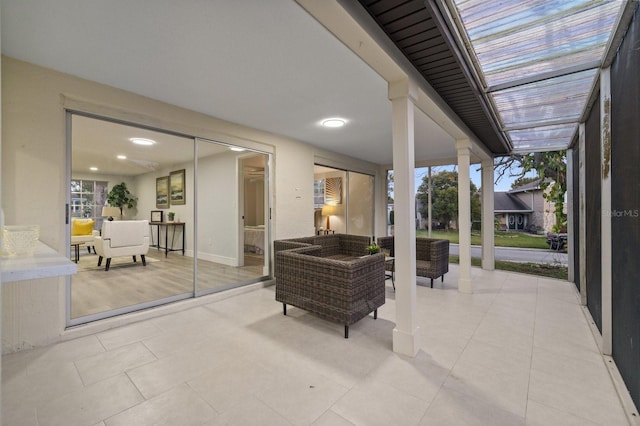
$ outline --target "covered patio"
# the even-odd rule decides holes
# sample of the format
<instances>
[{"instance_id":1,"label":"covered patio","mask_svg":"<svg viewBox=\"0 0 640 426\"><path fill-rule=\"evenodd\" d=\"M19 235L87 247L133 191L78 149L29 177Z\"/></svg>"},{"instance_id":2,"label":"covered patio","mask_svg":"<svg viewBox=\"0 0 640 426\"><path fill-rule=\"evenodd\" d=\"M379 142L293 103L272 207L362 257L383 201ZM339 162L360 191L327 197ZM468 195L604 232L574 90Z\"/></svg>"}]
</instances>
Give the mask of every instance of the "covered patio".
<instances>
[{"instance_id":1,"label":"covered patio","mask_svg":"<svg viewBox=\"0 0 640 426\"><path fill-rule=\"evenodd\" d=\"M391 352L397 305L391 283L387 280L387 303L379 309L377 321L368 316L352 326L349 340L342 338L342 327L292 307L284 317L271 287L238 290L234 296L208 296L165 311L163 316L93 334L59 344L3 356L3 420L5 424L183 424L204 424L423 425L434 424L501 425L632 425L635 411L627 395L617 395L611 374L610 359L601 355L588 318L572 283L500 271L470 270L475 290L472 295L457 291L458 265L452 265L444 283L437 282L434 289L420 279L416 291L416 322L420 327L421 344L414 358Z\"/></svg>"},{"instance_id":2,"label":"covered patio","mask_svg":"<svg viewBox=\"0 0 640 426\"><path fill-rule=\"evenodd\" d=\"M41 424L129 424L145 416L194 418L193 424L241 424L260 418L271 424L440 424L631 424L639 416L629 396L640 399L637 340L640 335L638 311L639 190L638 139L639 59L636 48L640 35L637 1L578 1L534 2L495 2L508 10L492 10L479 0L282 1L242 8L235 2L155 5L153 16L132 6L106 10L68 6L50 10L14 0L3 7L3 55L4 103L3 158L19 158L25 151L24 139L35 141L28 152L60 153L44 159L56 189L39 195L41 206L63 206L68 184L63 108L75 108L170 131L194 128L250 145L257 141L278 150L272 173L274 188L271 240L312 233L312 168L316 163L375 175L375 236L386 234L387 193L382 177L393 168L395 181L396 293L387 285L387 301L376 321L364 319L354 326L349 341L339 338L338 327L298 310L283 318L271 288L255 286L183 302L75 329L62 322L64 284L55 280L44 295L36 285L20 291L20 298L52 301L51 309L35 319L53 325L35 345L67 341L3 356L3 414L5 420ZM568 148L568 179L570 283L494 271L493 212L493 160L497 156ZM415 167L457 163L459 170L460 266L452 266L443 288L427 289L415 275ZM8 218L46 224L44 238L60 251L68 249L62 210L44 219L21 194L38 184L30 169L4 160L3 202ZM470 267L469 173L474 164L482 167L483 233L482 270ZM336 105L344 106L352 126L336 137L315 122ZM33 314L9 294L4 324ZM553 44L498 53L487 40L506 46L543 40ZM36 102L13 84L17 80L46 94L48 103ZM573 56L559 40L575 41ZM30 111L38 111L44 119L34 126ZM523 31L541 24L537 38ZM200 115L173 114L178 106ZM3 339L24 338L4 331ZM67 92L79 96L63 102ZM23 79L20 68L32 70Z\"/></svg>"}]
</instances>

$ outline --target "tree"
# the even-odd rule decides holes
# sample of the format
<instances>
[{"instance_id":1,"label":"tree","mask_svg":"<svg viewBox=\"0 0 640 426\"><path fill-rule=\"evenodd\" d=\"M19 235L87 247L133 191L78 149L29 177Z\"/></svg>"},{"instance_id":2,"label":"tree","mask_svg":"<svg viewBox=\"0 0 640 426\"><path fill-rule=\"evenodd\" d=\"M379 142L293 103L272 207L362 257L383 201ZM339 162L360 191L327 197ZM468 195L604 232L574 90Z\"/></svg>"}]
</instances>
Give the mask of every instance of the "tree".
<instances>
[{"instance_id":1,"label":"tree","mask_svg":"<svg viewBox=\"0 0 640 426\"><path fill-rule=\"evenodd\" d=\"M511 185L511 189L514 189L527 184L540 181L540 178L536 176L534 177L530 177L522 176L513 181Z\"/></svg>"},{"instance_id":2,"label":"tree","mask_svg":"<svg viewBox=\"0 0 640 426\"><path fill-rule=\"evenodd\" d=\"M442 171L431 176L432 189L432 218L442 223L448 228L450 221L458 218L458 173L454 171ZM472 221L480 220L481 211L480 202L480 198L477 187L471 182L470 185L471 207L471 217ZM424 218L428 217L428 176L424 176L422 184L419 186L417 196L422 202L420 213Z\"/></svg>"},{"instance_id":3,"label":"tree","mask_svg":"<svg viewBox=\"0 0 640 426\"><path fill-rule=\"evenodd\" d=\"M553 230L555 232L560 232L566 229L567 218L564 212L564 199L567 188L566 155L566 151L549 151L551 152L533 153L523 155L519 154L514 154L510 156L500 158L494 163L494 167L497 173L496 183L507 174L512 177L518 176L522 177L527 173L533 170L537 171L538 175L539 186L543 191L544 198L555 204L554 213L556 220ZM514 166L519 166L520 172L514 174L510 172Z\"/></svg>"},{"instance_id":4,"label":"tree","mask_svg":"<svg viewBox=\"0 0 640 426\"><path fill-rule=\"evenodd\" d=\"M121 216L122 216L123 212L123 207L132 208L136 205L137 201L137 197L133 196L127 187L125 182L112 186L114 187L111 190L107 195L107 201L109 205L115 207L119 207Z\"/></svg>"}]
</instances>

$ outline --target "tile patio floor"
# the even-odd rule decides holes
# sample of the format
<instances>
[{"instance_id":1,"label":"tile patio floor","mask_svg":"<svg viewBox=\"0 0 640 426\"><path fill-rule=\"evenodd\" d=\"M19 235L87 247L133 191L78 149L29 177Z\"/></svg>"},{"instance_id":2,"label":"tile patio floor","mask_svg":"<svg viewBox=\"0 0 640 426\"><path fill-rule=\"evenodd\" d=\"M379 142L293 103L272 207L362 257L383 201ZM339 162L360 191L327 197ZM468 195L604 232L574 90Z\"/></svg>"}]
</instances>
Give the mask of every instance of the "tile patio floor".
<instances>
[{"instance_id":1,"label":"tile patio floor","mask_svg":"<svg viewBox=\"0 0 640 426\"><path fill-rule=\"evenodd\" d=\"M387 280L387 302L379 311L378 321L369 316L350 328L350 339L343 339L343 327L290 307L285 318L281 304L274 301L274 287L267 287L167 315L42 348L2 356L2 413L4 425L313 425L628 425L628 420L571 283L544 278L472 268L474 295L464 295L457 292L457 265L452 265L443 287L439 279L431 290L426 279L417 288L417 320L420 326L421 349L415 359L392 353L395 306L391 282Z\"/></svg>"}]
</instances>

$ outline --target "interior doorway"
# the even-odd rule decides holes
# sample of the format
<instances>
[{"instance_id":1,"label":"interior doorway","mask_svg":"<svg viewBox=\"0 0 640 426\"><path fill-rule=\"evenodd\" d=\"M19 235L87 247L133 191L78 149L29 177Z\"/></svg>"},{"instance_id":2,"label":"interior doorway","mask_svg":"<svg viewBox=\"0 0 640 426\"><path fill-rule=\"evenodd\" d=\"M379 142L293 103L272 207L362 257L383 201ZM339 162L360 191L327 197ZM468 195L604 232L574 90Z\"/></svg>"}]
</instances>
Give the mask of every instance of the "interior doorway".
<instances>
[{"instance_id":1,"label":"interior doorway","mask_svg":"<svg viewBox=\"0 0 640 426\"><path fill-rule=\"evenodd\" d=\"M260 264L265 266L265 254L268 250L268 231L266 227L268 220L266 207L268 202L266 189L267 175L267 155L251 153L241 158L243 199L242 208L242 240L244 241L243 252L244 264Z\"/></svg>"}]
</instances>

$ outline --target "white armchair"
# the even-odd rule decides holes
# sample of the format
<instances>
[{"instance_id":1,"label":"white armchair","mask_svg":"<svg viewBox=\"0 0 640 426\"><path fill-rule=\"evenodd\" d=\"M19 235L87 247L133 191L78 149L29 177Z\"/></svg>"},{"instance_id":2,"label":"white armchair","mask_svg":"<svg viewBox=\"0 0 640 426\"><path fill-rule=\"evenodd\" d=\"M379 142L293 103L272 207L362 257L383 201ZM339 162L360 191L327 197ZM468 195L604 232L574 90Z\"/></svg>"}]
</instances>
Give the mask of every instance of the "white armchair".
<instances>
[{"instance_id":1,"label":"white armchair","mask_svg":"<svg viewBox=\"0 0 640 426\"><path fill-rule=\"evenodd\" d=\"M101 266L102 259L106 258L105 272L109 270L111 258L122 256L133 256L133 262L136 262L136 256L140 255L143 266L146 266L145 256L149 249L149 225L147 220L134 220L130 221L104 221L102 229L102 235L94 237L94 248L99 257L97 266Z\"/></svg>"}]
</instances>

